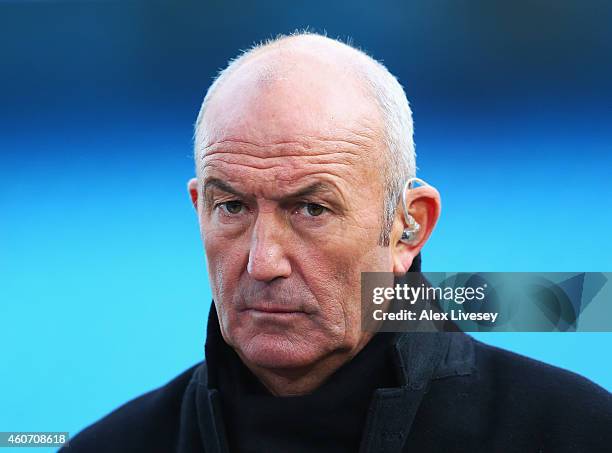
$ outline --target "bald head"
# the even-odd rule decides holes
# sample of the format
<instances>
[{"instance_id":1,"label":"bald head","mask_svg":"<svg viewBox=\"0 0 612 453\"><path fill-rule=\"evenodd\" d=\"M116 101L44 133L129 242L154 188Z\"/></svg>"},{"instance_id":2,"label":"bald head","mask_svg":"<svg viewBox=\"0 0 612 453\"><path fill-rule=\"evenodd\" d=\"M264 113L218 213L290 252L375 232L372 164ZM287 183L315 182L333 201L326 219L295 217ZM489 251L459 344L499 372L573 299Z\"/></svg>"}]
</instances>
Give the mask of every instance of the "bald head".
<instances>
[{"instance_id":1,"label":"bald head","mask_svg":"<svg viewBox=\"0 0 612 453\"><path fill-rule=\"evenodd\" d=\"M352 130L355 135L354 140L359 141L358 134L362 131L381 144L383 133L383 123L382 116L372 96L368 96L367 90L354 71L348 69L350 63L346 50L319 43L314 50L303 43L297 45L280 42L249 57L218 86L201 118L200 130L205 131L200 142L200 149L205 153L210 146L224 140L234 140L263 145L285 142L300 142L309 137L333 137L338 130ZM368 151L379 154L370 156L378 161L383 148L373 142ZM302 42L299 38L286 40Z\"/></svg>"},{"instance_id":2,"label":"bald head","mask_svg":"<svg viewBox=\"0 0 612 453\"><path fill-rule=\"evenodd\" d=\"M275 40L253 47L231 62L211 87L209 99L218 87L230 79L232 74L248 63L250 63L249 70L253 72L255 77L263 83L286 78L297 69L295 62L301 60L308 60L312 63L317 63L328 68L333 67L338 70L337 74L344 74L354 78L360 76L359 65L367 65L372 60L360 51L341 42L317 34L300 34L280 37ZM253 64L254 60L258 64Z\"/></svg>"}]
</instances>

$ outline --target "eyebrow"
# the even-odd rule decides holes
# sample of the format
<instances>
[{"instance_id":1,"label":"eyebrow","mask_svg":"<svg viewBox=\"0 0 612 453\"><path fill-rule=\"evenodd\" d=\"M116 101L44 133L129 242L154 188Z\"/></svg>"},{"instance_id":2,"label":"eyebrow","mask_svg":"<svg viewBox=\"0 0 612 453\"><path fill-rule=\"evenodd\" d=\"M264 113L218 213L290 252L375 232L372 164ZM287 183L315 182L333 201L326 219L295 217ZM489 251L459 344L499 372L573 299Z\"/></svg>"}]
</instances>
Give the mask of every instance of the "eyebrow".
<instances>
[{"instance_id":1,"label":"eyebrow","mask_svg":"<svg viewBox=\"0 0 612 453\"><path fill-rule=\"evenodd\" d=\"M247 196L232 187L232 186L221 180L216 178L212 178L207 180L204 185L202 189L203 196L206 196L206 193L209 188L216 188L222 191L244 198Z\"/></svg>"},{"instance_id":2,"label":"eyebrow","mask_svg":"<svg viewBox=\"0 0 612 453\"><path fill-rule=\"evenodd\" d=\"M319 195L325 193L330 193L334 194L336 190L328 184L321 182L317 182L282 197L279 198L282 200L291 200L313 195ZM253 198L253 197L239 191L227 183L217 178L210 178L204 183L202 191L204 198L206 198L207 192L210 188L216 188L224 192L229 193L244 199Z\"/></svg>"}]
</instances>

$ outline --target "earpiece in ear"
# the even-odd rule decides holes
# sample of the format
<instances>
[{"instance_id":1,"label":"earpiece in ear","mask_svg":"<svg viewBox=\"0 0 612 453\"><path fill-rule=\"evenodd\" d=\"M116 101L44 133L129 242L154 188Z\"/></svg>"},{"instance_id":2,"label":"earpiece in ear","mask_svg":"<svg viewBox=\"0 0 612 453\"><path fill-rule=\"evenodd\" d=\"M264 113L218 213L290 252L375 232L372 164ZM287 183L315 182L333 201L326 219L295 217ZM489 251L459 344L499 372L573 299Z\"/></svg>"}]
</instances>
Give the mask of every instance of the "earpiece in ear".
<instances>
[{"instance_id":1,"label":"earpiece in ear","mask_svg":"<svg viewBox=\"0 0 612 453\"><path fill-rule=\"evenodd\" d=\"M423 186L429 185L423 180L415 177L407 180L402 193L402 200L405 220L408 225L408 227L403 230L400 240L405 243L411 243L417 238L420 226L410 214L409 215L406 198L407 191L414 188L415 182Z\"/></svg>"},{"instance_id":2,"label":"earpiece in ear","mask_svg":"<svg viewBox=\"0 0 612 453\"><path fill-rule=\"evenodd\" d=\"M420 230L420 226L419 224L415 222L413 227L404 229L402 233L402 235L400 239L402 242L409 243L415 240L417 236L418 231Z\"/></svg>"}]
</instances>

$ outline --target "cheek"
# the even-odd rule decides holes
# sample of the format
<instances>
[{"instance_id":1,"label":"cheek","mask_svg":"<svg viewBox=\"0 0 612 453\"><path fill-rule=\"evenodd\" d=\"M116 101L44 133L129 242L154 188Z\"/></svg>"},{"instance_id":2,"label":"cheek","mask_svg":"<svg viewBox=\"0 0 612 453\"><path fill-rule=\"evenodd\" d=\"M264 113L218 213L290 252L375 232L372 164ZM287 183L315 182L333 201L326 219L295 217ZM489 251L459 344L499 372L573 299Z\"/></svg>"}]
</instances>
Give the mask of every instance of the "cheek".
<instances>
[{"instance_id":1,"label":"cheek","mask_svg":"<svg viewBox=\"0 0 612 453\"><path fill-rule=\"evenodd\" d=\"M213 231L214 232L203 233L202 236L208 267L210 284L214 297L216 301L231 300L232 295L231 293L232 289L237 287L240 276L242 271L246 266L248 255L239 245L236 240L230 240L224 236Z\"/></svg>"},{"instance_id":2,"label":"cheek","mask_svg":"<svg viewBox=\"0 0 612 453\"><path fill-rule=\"evenodd\" d=\"M294 250L298 259L294 260L297 272L301 275L308 287L313 293L319 304L322 317L329 328L336 330L343 330L347 338L357 336L360 330L361 298L361 273L367 271L389 271L389 258L387 250L376 245L376 238L367 242L358 240L359 235L334 236L314 247L301 247L296 245Z\"/></svg>"},{"instance_id":3,"label":"cheek","mask_svg":"<svg viewBox=\"0 0 612 453\"><path fill-rule=\"evenodd\" d=\"M228 344L234 346L236 342L234 337L237 324L237 318L233 303L242 272L246 266L248 258L238 245L237 241L229 239L223 235L213 232L209 232L202 235L208 266L208 273L210 285L220 325L220 329L223 337Z\"/></svg>"}]
</instances>

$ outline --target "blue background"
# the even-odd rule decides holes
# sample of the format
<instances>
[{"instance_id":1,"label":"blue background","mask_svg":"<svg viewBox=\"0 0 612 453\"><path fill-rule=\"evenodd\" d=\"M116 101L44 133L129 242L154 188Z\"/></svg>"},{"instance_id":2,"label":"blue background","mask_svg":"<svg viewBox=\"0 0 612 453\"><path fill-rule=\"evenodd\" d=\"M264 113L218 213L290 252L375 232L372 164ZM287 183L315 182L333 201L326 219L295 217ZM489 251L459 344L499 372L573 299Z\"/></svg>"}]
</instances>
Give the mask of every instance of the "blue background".
<instances>
[{"instance_id":1,"label":"blue background","mask_svg":"<svg viewBox=\"0 0 612 453\"><path fill-rule=\"evenodd\" d=\"M131 398L159 386L203 358L206 318L211 298L196 219L186 192L186 182L193 174L191 135L199 104L216 71L254 41L308 26L352 41L383 61L405 86L414 111L419 175L438 187L443 196L443 218L423 253L425 271L612 271L611 211L612 111L612 3L604 1L419 1L352 2L350 7L328 1L288 2L0 2L0 431L25 430L68 431L73 434ZM610 356L611 333L574 334L498 334L476 335L485 341L576 371L612 391Z\"/></svg>"}]
</instances>

